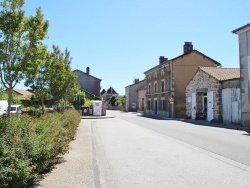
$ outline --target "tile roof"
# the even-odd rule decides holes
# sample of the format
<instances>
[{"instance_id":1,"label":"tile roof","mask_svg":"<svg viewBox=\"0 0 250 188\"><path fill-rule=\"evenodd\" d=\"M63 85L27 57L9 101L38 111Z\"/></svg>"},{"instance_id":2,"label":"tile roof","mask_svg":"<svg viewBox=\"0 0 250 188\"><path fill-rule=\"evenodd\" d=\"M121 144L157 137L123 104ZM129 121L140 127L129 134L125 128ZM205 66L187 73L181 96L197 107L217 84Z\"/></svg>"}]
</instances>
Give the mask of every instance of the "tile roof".
<instances>
[{"instance_id":1,"label":"tile roof","mask_svg":"<svg viewBox=\"0 0 250 188\"><path fill-rule=\"evenodd\" d=\"M213 77L219 81L224 81L228 80L239 79L240 77L240 69L238 68L228 68L212 67L200 67L200 71L201 70L209 75Z\"/></svg>"},{"instance_id":2,"label":"tile roof","mask_svg":"<svg viewBox=\"0 0 250 188\"><path fill-rule=\"evenodd\" d=\"M30 92L25 90L17 89L14 88L13 90L18 93L25 96L30 96L33 94Z\"/></svg>"}]
</instances>

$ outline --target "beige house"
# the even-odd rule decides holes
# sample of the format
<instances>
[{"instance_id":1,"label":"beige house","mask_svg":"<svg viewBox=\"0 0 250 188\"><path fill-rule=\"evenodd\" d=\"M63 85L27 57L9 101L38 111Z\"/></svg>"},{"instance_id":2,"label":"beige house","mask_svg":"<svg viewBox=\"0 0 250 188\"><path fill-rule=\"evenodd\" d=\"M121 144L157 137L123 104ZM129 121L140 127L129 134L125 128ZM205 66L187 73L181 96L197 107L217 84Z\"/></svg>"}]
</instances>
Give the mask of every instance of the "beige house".
<instances>
[{"instance_id":1,"label":"beige house","mask_svg":"<svg viewBox=\"0 0 250 188\"><path fill-rule=\"evenodd\" d=\"M209 121L216 121L226 123L232 123L239 124L241 119L241 114L240 91L240 68L230 68L208 67L199 67L199 69L193 78L189 83L186 88L186 114L188 118L197 119L205 119Z\"/></svg>"},{"instance_id":2,"label":"beige house","mask_svg":"<svg viewBox=\"0 0 250 188\"><path fill-rule=\"evenodd\" d=\"M186 117L186 97L185 95L186 91L185 89L187 85L194 76L198 70L199 66L214 67L221 66L218 62L198 51L193 49L193 46L191 42L185 42L183 49L183 54L170 60L164 56L160 56L158 65L148 70L144 73L146 77L146 83L147 87L146 100L147 105L146 112L148 114L153 114L161 116L170 117Z\"/></svg>"},{"instance_id":3,"label":"beige house","mask_svg":"<svg viewBox=\"0 0 250 188\"><path fill-rule=\"evenodd\" d=\"M139 79L135 79L133 84L129 85L125 87L125 93L126 99L125 110L128 111L144 111L144 110L146 103L146 95L145 97L146 91L146 82L145 80L139 81Z\"/></svg>"}]
</instances>

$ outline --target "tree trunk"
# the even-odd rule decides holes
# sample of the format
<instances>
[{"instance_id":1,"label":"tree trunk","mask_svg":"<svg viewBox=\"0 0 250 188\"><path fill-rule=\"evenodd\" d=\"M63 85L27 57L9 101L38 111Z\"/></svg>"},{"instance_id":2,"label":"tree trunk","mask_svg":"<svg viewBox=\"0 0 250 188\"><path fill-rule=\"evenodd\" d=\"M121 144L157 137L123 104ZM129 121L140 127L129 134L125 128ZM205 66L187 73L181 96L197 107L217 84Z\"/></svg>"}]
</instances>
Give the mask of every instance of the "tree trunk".
<instances>
[{"instance_id":1,"label":"tree trunk","mask_svg":"<svg viewBox=\"0 0 250 188\"><path fill-rule=\"evenodd\" d=\"M9 117L10 111L12 100L12 95L13 89L11 85L8 90L8 107L7 114Z\"/></svg>"},{"instance_id":2,"label":"tree trunk","mask_svg":"<svg viewBox=\"0 0 250 188\"><path fill-rule=\"evenodd\" d=\"M44 95L43 93L41 97L42 107L42 112L44 115Z\"/></svg>"}]
</instances>

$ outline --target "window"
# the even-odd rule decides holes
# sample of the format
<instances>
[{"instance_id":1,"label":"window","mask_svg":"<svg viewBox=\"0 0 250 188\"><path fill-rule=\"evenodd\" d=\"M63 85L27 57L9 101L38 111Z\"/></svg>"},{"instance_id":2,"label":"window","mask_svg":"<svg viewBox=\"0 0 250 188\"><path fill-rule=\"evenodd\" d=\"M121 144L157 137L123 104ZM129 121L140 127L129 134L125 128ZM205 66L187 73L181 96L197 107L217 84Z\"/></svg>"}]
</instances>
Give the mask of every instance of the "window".
<instances>
[{"instance_id":1,"label":"window","mask_svg":"<svg viewBox=\"0 0 250 188\"><path fill-rule=\"evenodd\" d=\"M154 86L154 93L157 93L157 83L155 83Z\"/></svg>"},{"instance_id":2,"label":"window","mask_svg":"<svg viewBox=\"0 0 250 188\"><path fill-rule=\"evenodd\" d=\"M150 105L151 105L149 100L148 103L148 110L150 110Z\"/></svg>"},{"instance_id":3,"label":"window","mask_svg":"<svg viewBox=\"0 0 250 188\"><path fill-rule=\"evenodd\" d=\"M161 77L164 77L164 69L162 69L161 72Z\"/></svg>"},{"instance_id":4,"label":"window","mask_svg":"<svg viewBox=\"0 0 250 188\"><path fill-rule=\"evenodd\" d=\"M162 92L165 92L165 81L163 81L162 80L161 85Z\"/></svg>"},{"instance_id":5,"label":"window","mask_svg":"<svg viewBox=\"0 0 250 188\"><path fill-rule=\"evenodd\" d=\"M151 84L149 84L148 87L148 94L152 93L151 92Z\"/></svg>"},{"instance_id":6,"label":"window","mask_svg":"<svg viewBox=\"0 0 250 188\"><path fill-rule=\"evenodd\" d=\"M156 81L157 77L157 73L154 74L154 78Z\"/></svg>"},{"instance_id":7,"label":"window","mask_svg":"<svg viewBox=\"0 0 250 188\"><path fill-rule=\"evenodd\" d=\"M161 101L161 108L164 112L166 109L166 101L167 100L163 99Z\"/></svg>"},{"instance_id":8,"label":"window","mask_svg":"<svg viewBox=\"0 0 250 188\"><path fill-rule=\"evenodd\" d=\"M151 76L149 74L148 79L150 82L151 80Z\"/></svg>"}]
</instances>

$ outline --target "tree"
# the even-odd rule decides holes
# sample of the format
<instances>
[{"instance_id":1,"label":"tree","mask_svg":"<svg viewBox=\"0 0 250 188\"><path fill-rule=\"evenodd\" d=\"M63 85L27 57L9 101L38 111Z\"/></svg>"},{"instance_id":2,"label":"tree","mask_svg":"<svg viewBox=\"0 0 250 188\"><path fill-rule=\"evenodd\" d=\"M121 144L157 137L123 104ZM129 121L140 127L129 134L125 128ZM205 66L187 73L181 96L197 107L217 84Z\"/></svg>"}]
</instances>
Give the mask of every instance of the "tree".
<instances>
[{"instance_id":1,"label":"tree","mask_svg":"<svg viewBox=\"0 0 250 188\"><path fill-rule=\"evenodd\" d=\"M53 45L53 50L51 54L52 60L51 68L49 70L50 83L51 93L53 96L57 96L59 101L62 99L66 100L66 98L75 96L75 94L77 94L79 90L79 84L77 81L77 75L73 72L72 71L70 66L71 64L72 59L70 56L70 52L66 49L64 53L61 52L58 46Z\"/></svg>"},{"instance_id":2,"label":"tree","mask_svg":"<svg viewBox=\"0 0 250 188\"><path fill-rule=\"evenodd\" d=\"M45 46L41 45L37 53L36 62L37 60L37 67L32 67L35 69L31 70L31 69L27 72L26 77L25 86L29 86L33 91L36 97L40 99L42 104L42 110L44 114L44 104L45 98L50 92L50 79L49 81L50 74L49 76L51 65L51 55L50 53Z\"/></svg>"},{"instance_id":3,"label":"tree","mask_svg":"<svg viewBox=\"0 0 250 188\"><path fill-rule=\"evenodd\" d=\"M3 0L0 4L2 8L0 12L0 76L2 83L4 87L8 92L8 113L9 113L12 100L12 93L13 89L24 77L25 72L30 70L29 69L35 65L35 60L37 51L37 47L40 45L42 40L46 37L49 24L48 21L43 21L43 15L39 7L36 11L36 15L34 16L26 17L23 7L25 0Z\"/></svg>"},{"instance_id":4,"label":"tree","mask_svg":"<svg viewBox=\"0 0 250 188\"><path fill-rule=\"evenodd\" d=\"M116 99L115 105L118 106L123 106L124 108L126 100L125 96L117 96Z\"/></svg>"},{"instance_id":5,"label":"tree","mask_svg":"<svg viewBox=\"0 0 250 188\"><path fill-rule=\"evenodd\" d=\"M115 106L115 104L117 100L116 96L114 95L112 95L110 99L110 102L111 106Z\"/></svg>"}]
</instances>

